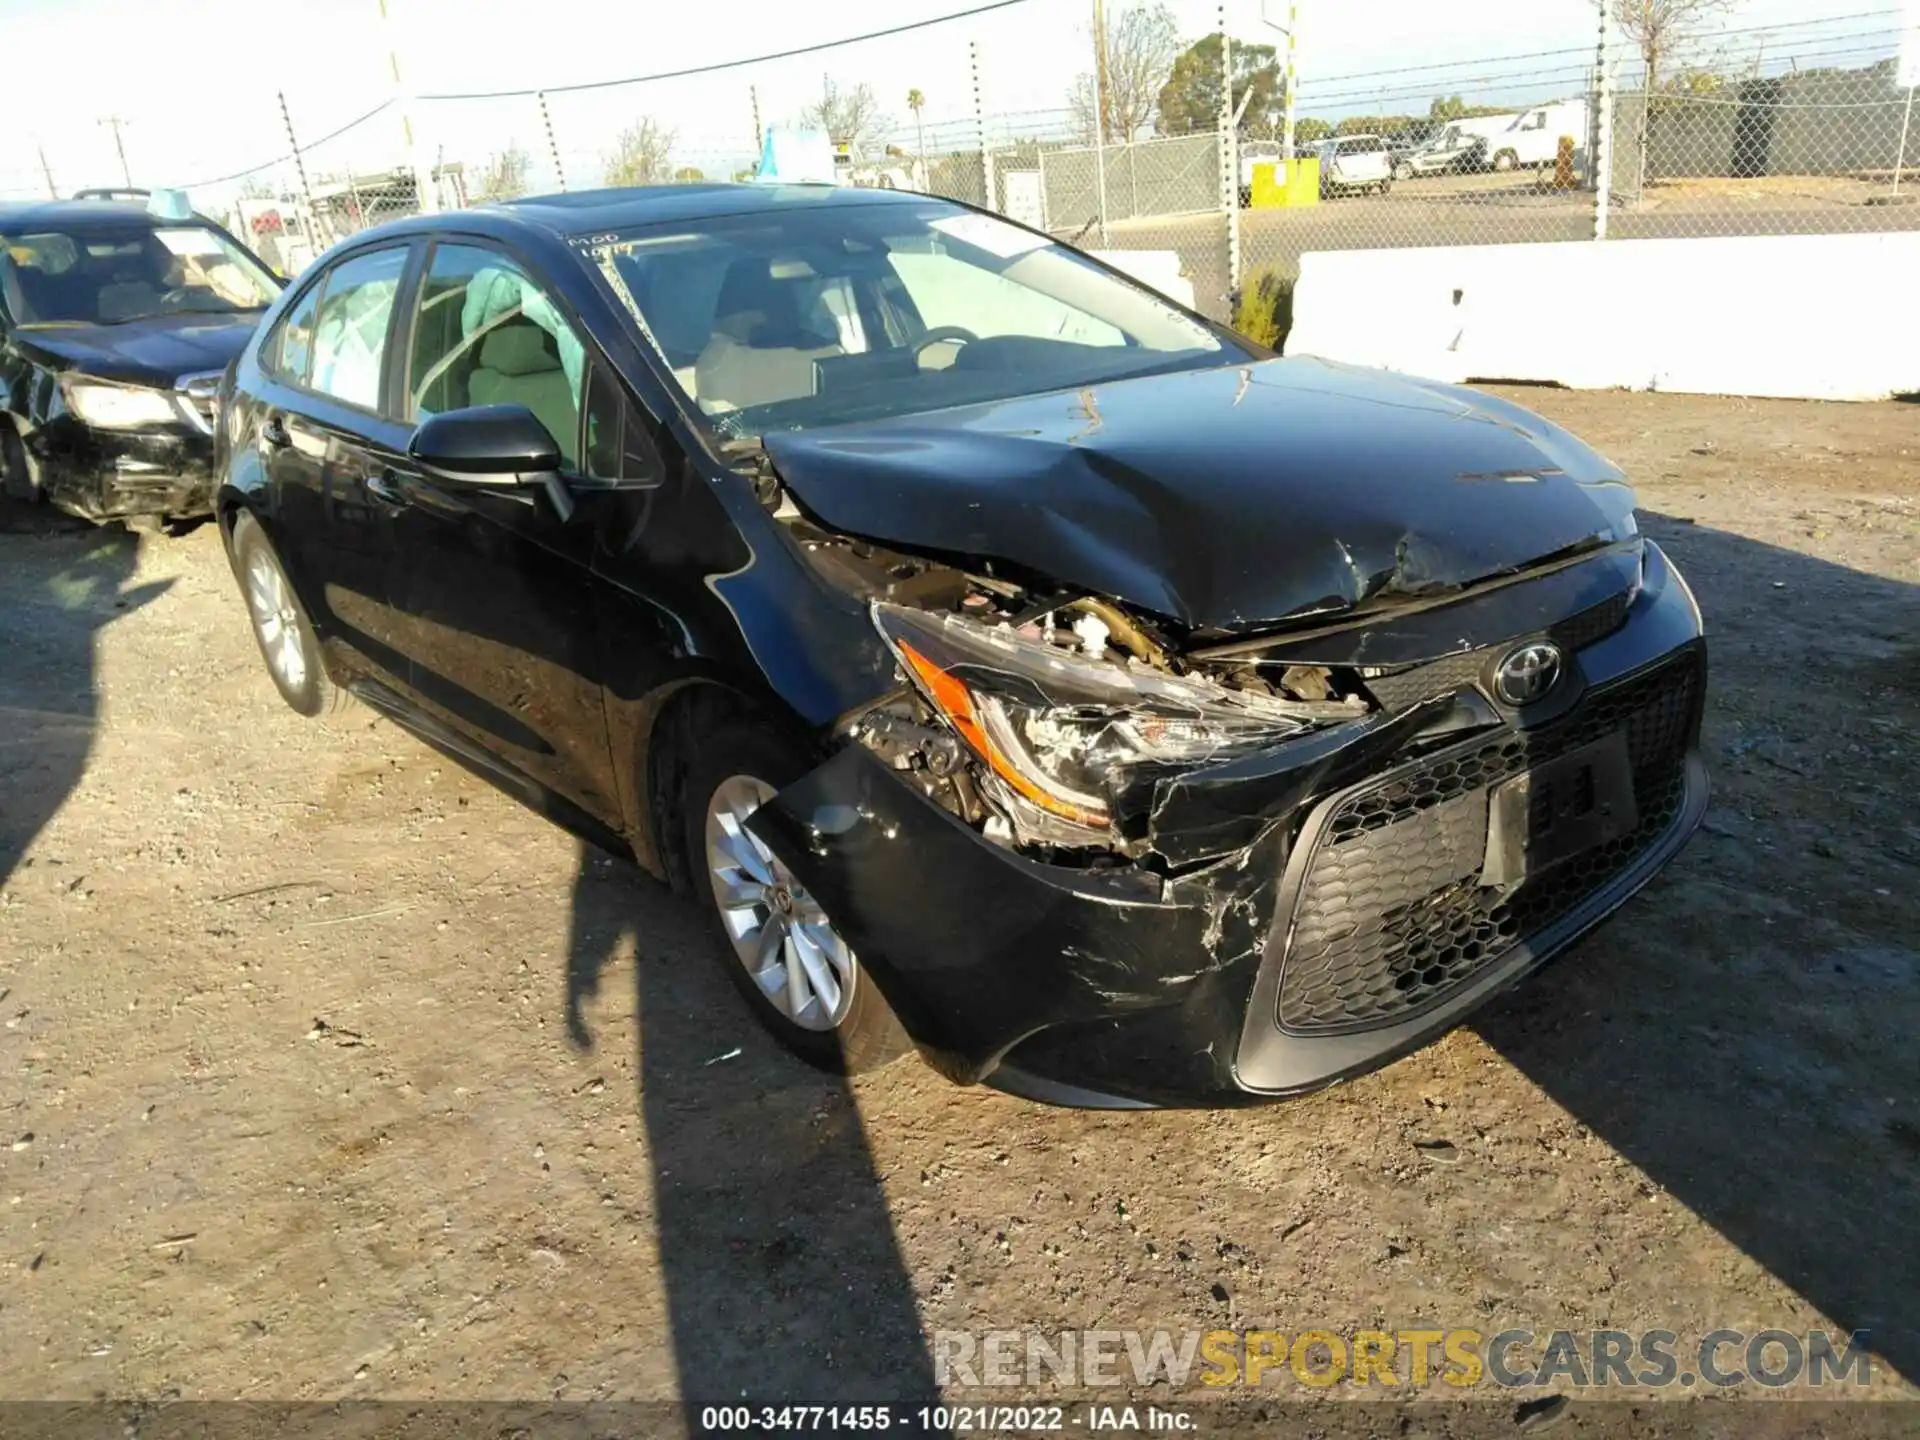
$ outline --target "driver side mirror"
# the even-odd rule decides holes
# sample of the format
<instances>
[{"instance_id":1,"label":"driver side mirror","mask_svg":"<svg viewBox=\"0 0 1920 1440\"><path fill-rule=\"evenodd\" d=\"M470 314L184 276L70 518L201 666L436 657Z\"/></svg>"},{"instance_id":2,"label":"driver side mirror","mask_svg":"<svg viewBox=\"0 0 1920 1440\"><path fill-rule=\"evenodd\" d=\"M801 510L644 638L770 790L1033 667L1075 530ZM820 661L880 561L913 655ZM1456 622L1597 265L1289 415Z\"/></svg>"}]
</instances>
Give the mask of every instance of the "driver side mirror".
<instances>
[{"instance_id":1,"label":"driver side mirror","mask_svg":"<svg viewBox=\"0 0 1920 1440\"><path fill-rule=\"evenodd\" d=\"M538 486L544 488L562 522L570 519L575 505L559 473L562 459L558 444L540 420L526 406L507 404L472 407L431 416L419 425L408 444L408 454L427 474L458 487L491 490Z\"/></svg>"}]
</instances>

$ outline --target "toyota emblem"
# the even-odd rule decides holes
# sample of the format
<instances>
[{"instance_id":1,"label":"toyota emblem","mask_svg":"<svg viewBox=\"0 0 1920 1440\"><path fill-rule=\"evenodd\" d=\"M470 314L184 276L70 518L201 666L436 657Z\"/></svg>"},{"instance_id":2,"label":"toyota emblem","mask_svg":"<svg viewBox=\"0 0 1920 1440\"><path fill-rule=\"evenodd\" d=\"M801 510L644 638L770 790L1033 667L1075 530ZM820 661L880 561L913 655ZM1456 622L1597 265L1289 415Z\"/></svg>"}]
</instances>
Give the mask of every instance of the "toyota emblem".
<instances>
[{"instance_id":1,"label":"toyota emblem","mask_svg":"<svg viewBox=\"0 0 1920 1440\"><path fill-rule=\"evenodd\" d=\"M1517 707L1537 702L1550 692L1559 679L1563 666L1563 657L1558 645L1541 640L1518 647L1501 659L1495 669L1493 679L1496 697L1505 704Z\"/></svg>"}]
</instances>

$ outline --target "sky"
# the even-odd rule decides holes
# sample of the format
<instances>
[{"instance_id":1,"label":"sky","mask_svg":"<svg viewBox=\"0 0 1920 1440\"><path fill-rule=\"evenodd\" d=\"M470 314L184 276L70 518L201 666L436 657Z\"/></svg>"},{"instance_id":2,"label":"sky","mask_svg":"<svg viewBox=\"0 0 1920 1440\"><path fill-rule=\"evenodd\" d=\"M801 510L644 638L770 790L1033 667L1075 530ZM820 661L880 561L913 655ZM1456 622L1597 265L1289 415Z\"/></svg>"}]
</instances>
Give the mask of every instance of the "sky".
<instances>
[{"instance_id":1,"label":"sky","mask_svg":"<svg viewBox=\"0 0 1920 1440\"><path fill-rule=\"evenodd\" d=\"M117 116L135 184L188 186L202 205L232 193L231 175L289 150L280 96L304 147L394 95L389 58L397 55L406 88L418 95L572 85L732 60L948 15L980 0L387 0L388 20L373 0L0 0L0 27L10 59L0 134L0 199L45 194L38 153L43 149L59 190L122 182L109 117ZM593 182L618 130L647 115L677 132L676 159L720 175L753 153L754 98L765 123L791 120L830 75L842 85L871 84L885 109L909 135L908 88L923 91L929 150L960 145L971 137L975 77L996 138L1057 126L1072 80L1090 67L1090 0L1025 0L1002 10L885 39L704 76L549 96L559 162L574 185ZM1330 115L1425 110L1428 95L1454 92L1514 104L1580 92L1598 26L1593 0L1297 0L1302 113ZM1844 48L1843 37L1873 33L1890 50L1902 0L1734 0L1726 49L1751 53L1765 29L1769 56ZM552 188L553 166L535 99L415 103L413 136L429 155L477 166L491 153L518 144L532 155L535 188ZM398 166L406 155L399 109L394 108L305 156L310 173ZM1226 0L1227 28L1239 40L1278 42L1257 0ZM1186 39L1218 29L1219 0L1167 0ZM264 176L278 187L294 178L285 164ZM1268 13L1284 24L1287 0L1267 0ZM1110 19L1129 0L1107 0Z\"/></svg>"}]
</instances>

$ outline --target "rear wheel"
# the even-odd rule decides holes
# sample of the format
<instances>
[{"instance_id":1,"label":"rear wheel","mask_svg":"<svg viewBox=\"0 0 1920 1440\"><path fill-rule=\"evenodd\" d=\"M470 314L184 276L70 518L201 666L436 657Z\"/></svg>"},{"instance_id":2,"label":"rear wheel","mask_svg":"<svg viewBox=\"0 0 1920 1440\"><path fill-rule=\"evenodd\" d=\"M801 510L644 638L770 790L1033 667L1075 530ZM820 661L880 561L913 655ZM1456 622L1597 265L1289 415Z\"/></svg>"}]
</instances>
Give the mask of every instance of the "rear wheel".
<instances>
[{"instance_id":1,"label":"rear wheel","mask_svg":"<svg viewBox=\"0 0 1920 1440\"><path fill-rule=\"evenodd\" d=\"M277 553L261 526L250 514L242 513L233 526L231 548L256 641L275 685L288 705L302 716L314 717L339 704L339 693L325 673L316 636Z\"/></svg>"},{"instance_id":2,"label":"rear wheel","mask_svg":"<svg viewBox=\"0 0 1920 1440\"><path fill-rule=\"evenodd\" d=\"M1492 167L1495 171L1504 173L1514 170L1518 164L1517 153L1509 149L1498 152L1493 158Z\"/></svg>"},{"instance_id":3,"label":"rear wheel","mask_svg":"<svg viewBox=\"0 0 1920 1440\"><path fill-rule=\"evenodd\" d=\"M854 1074L880 1067L906 1051L906 1039L888 1005L820 904L745 823L755 810L804 773L809 763L799 750L763 724L734 720L700 739L683 794L686 854L696 893L711 921L718 959L765 1029L806 1062L831 1073Z\"/></svg>"}]
</instances>

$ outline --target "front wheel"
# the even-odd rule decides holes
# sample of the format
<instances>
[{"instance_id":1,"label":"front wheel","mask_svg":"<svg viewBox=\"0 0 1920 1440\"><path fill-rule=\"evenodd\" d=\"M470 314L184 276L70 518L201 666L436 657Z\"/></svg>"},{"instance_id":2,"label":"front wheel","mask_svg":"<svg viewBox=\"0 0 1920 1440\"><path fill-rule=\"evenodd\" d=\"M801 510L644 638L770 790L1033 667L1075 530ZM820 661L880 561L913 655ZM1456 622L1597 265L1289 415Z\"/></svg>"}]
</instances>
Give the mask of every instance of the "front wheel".
<instances>
[{"instance_id":1,"label":"front wheel","mask_svg":"<svg viewBox=\"0 0 1920 1440\"><path fill-rule=\"evenodd\" d=\"M684 815L686 851L696 893L712 922L718 959L762 1026L805 1062L830 1073L855 1074L879 1068L905 1052L907 1041L887 1003L821 905L745 823L757 809L810 768L800 751L762 723L734 722L701 739L687 778Z\"/></svg>"},{"instance_id":2,"label":"front wheel","mask_svg":"<svg viewBox=\"0 0 1920 1440\"><path fill-rule=\"evenodd\" d=\"M1502 150L1493 157L1492 167L1495 171L1504 173L1509 172L1517 168L1518 162L1517 154L1511 150Z\"/></svg>"},{"instance_id":3,"label":"front wheel","mask_svg":"<svg viewBox=\"0 0 1920 1440\"><path fill-rule=\"evenodd\" d=\"M254 516L242 512L233 526L231 548L256 641L273 682L288 705L302 716L316 717L338 703L339 693L324 672L318 641L275 549Z\"/></svg>"},{"instance_id":4,"label":"front wheel","mask_svg":"<svg viewBox=\"0 0 1920 1440\"><path fill-rule=\"evenodd\" d=\"M1410 164L1403 163L1396 166L1392 177L1403 182L1413 178L1414 172Z\"/></svg>"}]
</instances>

